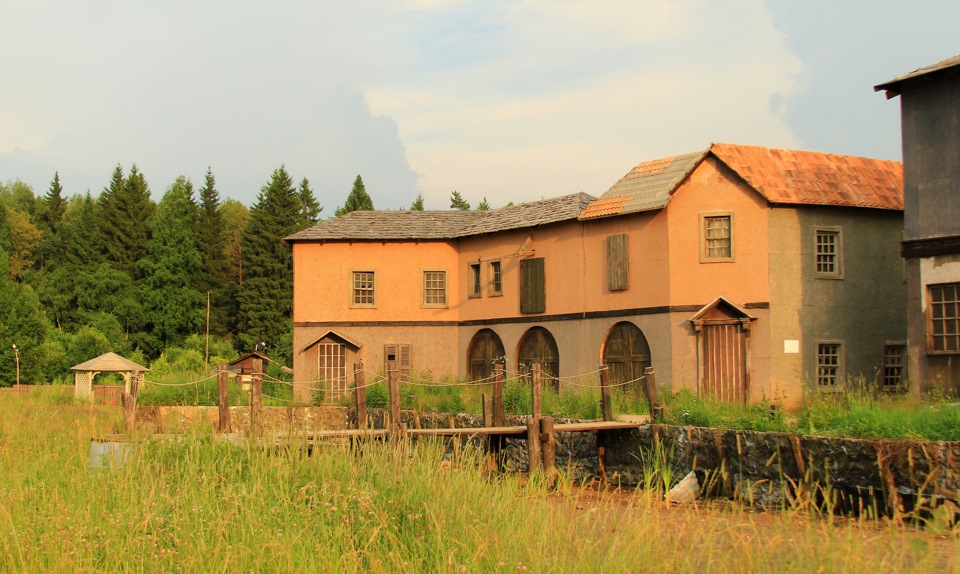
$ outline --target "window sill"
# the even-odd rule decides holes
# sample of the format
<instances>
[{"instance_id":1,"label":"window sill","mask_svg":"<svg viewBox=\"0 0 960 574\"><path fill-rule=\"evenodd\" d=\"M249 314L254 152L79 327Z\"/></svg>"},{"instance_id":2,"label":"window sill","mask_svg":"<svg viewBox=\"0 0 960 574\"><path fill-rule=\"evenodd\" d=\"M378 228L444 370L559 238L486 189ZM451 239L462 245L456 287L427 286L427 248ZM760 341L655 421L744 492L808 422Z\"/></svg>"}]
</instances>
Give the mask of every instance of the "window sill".
<instances>
[{"instance_id":1,"label":"window sill","mask_svg":"<svg viewBox=\"0 0 960 574\"><path fill-rule=\"evenodd\" d=\"M722 263L731 263L735 262L735 259L731 257L732 258L717 258L701 259L700 262L701 264Z\"/></svg>"},{"instance_id":2,"label":"window sill","mask_svg":"<svg viewBox=\"0 0 960 574\"><path fill-rule=\"evenodd\" d=\"M814 276L815 279L839 280L843 280L845 275L841 274L833 274L819 273L815 273Z\"/></svg>"}]
</instances>

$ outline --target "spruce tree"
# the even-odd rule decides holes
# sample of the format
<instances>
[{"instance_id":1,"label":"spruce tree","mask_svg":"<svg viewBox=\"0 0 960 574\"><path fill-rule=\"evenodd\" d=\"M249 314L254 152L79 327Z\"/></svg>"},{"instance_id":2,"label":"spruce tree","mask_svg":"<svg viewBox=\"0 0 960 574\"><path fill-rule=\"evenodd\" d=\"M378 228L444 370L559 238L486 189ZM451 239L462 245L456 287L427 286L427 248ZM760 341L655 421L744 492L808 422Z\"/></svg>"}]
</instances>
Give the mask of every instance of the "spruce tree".
<instances>
[{"instance_id":1,"label":"spruce tree","mask_svg":"<svg viewBox=\"0 0 960 574\"><path fill-rule=\"evenodd\" d=\"M302 223L307 226L316 224L323 209L319 204L310 186L306 176L301 182L298 191L301 204L301 213Z\"/></svg>"},{"instance_id":2,"label":"spruce tree","mask_svg":"<svg viewBox=\"0 0 960 574\"><path fill-rule=\"evenodd\" d=\"M335 215L339 217L353 211L364 210L374 210L374 206L371 198L367 193L361 176L358 174L355 179L352 189L346 200L344 205L337 209Z\"/></svg>"},{"instance_id":3,"label":"spruce tree","mask_svg":"<svg viewBox=\"0 0 960 574\"><path fill-rule=\"evenodd\" d=\"M410 210L413 211L424 211L424 200L421 193L417 197L411 205Z\"/></svg>"},{"instance_id":4,"label":"spruce tree","mask_svg":"<svg viewBox=\"0 0 960 574\"><path fill-rule=\"evenodd\" d=\"M463 199L461 195L458 191L454 190L451 195L451 203L450 207L455 209L462 210L470 210L470 205L467 201Z\"/></svg>"},{"instance_id":5,"label":"spruce tree","mask_svg":"<svg viewBox=\"0 0 960 574\"><path fill-rule=\"evenodd\" d=\"M200 200L196 229L197 245L201 255L203 272L200 276L197 287L202 294L209 294L210 306L210 329L213 334L224 335L229 331L229 316L231 305L227 298L227 287L224 222L221 212L221 202L212 170L208 167L204 183L199 192Z\"/></svg>"},{"instance_id":6,"label":"spruce tree","mask_svg":"<svg viewBox=\"0 0 960 574\"><path fill-rule=\"evenodd\" d=\"M192 195L192 186L188 180L181 176L166 192L157 208L156 216L153 221L147 257L140 262L145 279L141 297L152 343L145 350L151 357L171 344L176 343L188 335L202 330L205 311L205 298L197 288L202 271L202 258L194 233L195 206Z\"/></svg>"},{"instance_id":7,"label":"spruce tree","mask_svg":"<svg viewBox=\"0 0 960 574\"><path fill-rule=\"evenodd\" d=\"M285 237L310 225L302 215L303 207L301 197L283 166L273 172L271 179L260 191L256 204L250 209L250 220L243 236L243 281L239 293L239 315L242 332L237 336L238 351L251 351L258 340L263 340L270 346L279 344L282 335L288 330L292 311L292 255L290 245L282 241Z\"/></svg>"},{"instance_id":8,"label":"spruce tree","mask_svg":"<svg viewBox=\"0 0 960 574\"><path fill-rule=\"evenodd\" d=\"M109 188L104 190L100 200L100 220L103 249L108 262L128 275L135 284L139 285L143 278L138 262L147 255L150 236L150 228L155 209L146 180L134 164L127 178L122 178L122 169L117 165Z\"/></svg>"}]
</instances>

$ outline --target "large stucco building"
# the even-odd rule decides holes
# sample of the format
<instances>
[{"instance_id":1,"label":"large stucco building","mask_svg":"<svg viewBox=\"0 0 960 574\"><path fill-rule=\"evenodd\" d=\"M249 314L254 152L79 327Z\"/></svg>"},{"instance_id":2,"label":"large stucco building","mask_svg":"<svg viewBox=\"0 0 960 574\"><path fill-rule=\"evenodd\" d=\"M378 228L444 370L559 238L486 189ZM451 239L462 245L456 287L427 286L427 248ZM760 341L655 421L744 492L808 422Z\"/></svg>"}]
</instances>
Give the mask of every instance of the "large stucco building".
<instances>
[{"instance_id":1,"label":"large stucco building","mask_svg":"<svg viewBox=\"0 0 960 574\"><path fill-rule=\"evenodd\" d=\"M633 380L649 365L656 369L658 382L731 401L772 400L794 405L806 391L834 392L854 376L897 384L905 346L905 290L899 247L902 229L902 171L898 162L716 143L704 151L640 163L597 199L581 193L482 212L395 211L353 212L290 236L294 260L294 378L298 381L324 380L335 393L360 357L368 369L381 370L386 360L396 360L406 370L479 378L489 373L494 360L503 360L510 371L521 371L536 360L562 387L565 379L609 364L614 381Z\"/></svg>"}]
</instances>

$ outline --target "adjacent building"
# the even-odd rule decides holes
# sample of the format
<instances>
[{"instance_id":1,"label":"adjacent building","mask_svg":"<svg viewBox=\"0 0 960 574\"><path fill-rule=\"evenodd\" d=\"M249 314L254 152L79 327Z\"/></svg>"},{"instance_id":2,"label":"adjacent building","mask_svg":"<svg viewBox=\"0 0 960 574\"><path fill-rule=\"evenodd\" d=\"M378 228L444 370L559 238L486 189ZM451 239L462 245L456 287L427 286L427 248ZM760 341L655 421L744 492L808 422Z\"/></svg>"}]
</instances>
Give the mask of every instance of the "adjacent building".
<instances>
[{"instance_id":1,"label":"adjacent building","mask_svg":"<svg viewBox=\"0 0 960 574\"><path fill-rule=\"evenodd\" d=\"M420 371L479 379L490 374L494 362L504 362L508 371L522 372L538 361L553 384L562 387L606 364L614 382L637 380L647 366L655 367L658 382L724 400L750 403L766 399L792 405L807 392L834 392L855 381L899 386L905 352L905 286L899 248L903 225L902 171L899 162L717 143L702 151L639 164L597 199L581 193L482 212L395 211L353 212L290 236L294 260L294 379L322 382L332 397L347 389L354 364L362 359L367 370L382 370L387 361L397 361L406 375Z\"/></svg>"},{"instance_id":2,"label":"adjacent building","mask_svg":"<svg viewBox=\"0 0 960 574\"><path fill-rule=\"evenodd\" d=\"M874 88L885 91L888 98L900 96L905 200L903 254L906 266L909 356L908 370L913 389L918 393L937 386L960 391L960 55L934 65L917 70Z\"/></svg>"}]
</instances>

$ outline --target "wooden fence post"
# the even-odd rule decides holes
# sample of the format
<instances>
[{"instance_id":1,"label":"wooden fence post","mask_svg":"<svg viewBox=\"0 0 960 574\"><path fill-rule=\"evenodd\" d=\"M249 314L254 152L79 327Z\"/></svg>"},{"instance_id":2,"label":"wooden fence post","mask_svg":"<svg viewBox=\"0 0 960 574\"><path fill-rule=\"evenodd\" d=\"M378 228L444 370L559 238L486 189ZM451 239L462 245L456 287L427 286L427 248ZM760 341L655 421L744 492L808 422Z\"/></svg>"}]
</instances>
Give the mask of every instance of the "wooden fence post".
<instances>
[{"instance_id":1,"label":"wooden fence post","mask_svg":"<svg viewBox=\"0 0 960 574\"><path fill-rule=\"evenodd\" d=\"M399 433L400 427L400 388L399 379L396 361L388 361L388 381L390 408L390 427L391 433Z\"/></svg>"},{"instance_id":2,"label":"wooden fence post","mask_svg":"<svg viewBox=\"0 0 960 574\"><path fill-rule=\"evenodd\" d=\"M481 400L483 423L484 427L492 427L492 402L490 396L484 393L485 394L481 394Z\"/></svg>"},{"instance_id":3,"label":"wooden fence post","mask_svg":"<svg viewBox=\"0 0 960 574\"><path fill-rule=\"evenodd\" d=\"M532 408L532 416L539 421L542 415L542 372L540 363L534 363L532 366L532 384L531 388Z\"/></svg>"},{"instance_id":4,"label":"wooden fence post","mask_svg":"<svg viewBox=\"0 0 960 574\"><path fill-rule=\"evenodd\" d=\"M219 422L219 432L226 433L230 431L230 408L228 396L228 381L229 373L225 364L221 364L217 366L218 394Z\"/></svg>"},{"instance_id":5,"label":"wooden fence post","mask_svg":"<svg viewBox=\"0 0 960 574\"><path fill-rule=\"evenodd\" d=\"M601 365L599 369L601 388L601 416L604 421L614 421L613 415L611 396L609 381L609 367L606 365Z\"/></svg>"},{"instance_id":6,"label":"wooden fence post","mask_svg":"<svg viewBox=\"0 0 960 574\"><path fill-rule=\"evenodd\" d=\"M366 429L367 425L367 409L365 380L362 361L358 364L354 364L354 391L356 407L357 425L357 429Z\"/></svg>"},{"instance_id":7,"label":"wooden fence post","mask_svg":"<svg viewBox=\"0 0 960 574\"><path fill-rule=\"evenodd\" d=\"M531 416L527 422L527 435L528 457L528 472L532 474L541 463L542 458L541 453L540 430L539 419L535 419Z\"/></svg>"},{"instance_id":8,"label":"wooden fence post","mask_svg":"<svg viewBox=\"0 0 960 574\"><path fill-rule=\"evenodd\" d=\"M263 377L262 368L262 359L256 358L251 360L252 367L250 411L250 434L259 434L261 430L262 406L262 381Z\"/></svg>"},{"instance_id":9,"label":"wooden fence post","mask_svg":"<svg viewBox=\"0 0 960 574\"><path fill-rule=\"evenodd\" d=\"M540 363L533 363L532 368L531 387L532 413L530 418L527 423L528 454L529 472L533 472L536 467L541 465L542 461L542 453L540 435L540 422L542 415L542 373Z\"/></svg>"},{"instance_id":10,"label":"wooden fence post","mask_svg":"<svg viewBox=\"0 0 960 574\"><path fill-rule=\"evenodd\" d=\"M540 422L540 435L542 463L547 484L551 489L554 485L557 477L556 450L556 437L554 429L554 421L553 417L548 416L542 418Z\"/></svg>"},{"instance_id":11,"label":"wooden fence post","mask_svg":"<svg viewBox=\"0 0 960 574\"><path fill-rule=\"evenodd\" d=\"M124 408L124 423L126 432L131 433L135 432L136 428L136 408L140 376L140 371L134 371L130 377L130 393L123 392L122 396L122 400Z\"/></svg>"},{"instance_id":12,"label":"wooden fence post","mask_svg":"<svg viewBox=\"0 0 960 574\"><path fill-rule=\"evenodd\" d=\"M645 367L644 372L647 398L650 406L650 412L652 420L657 421L659 420L662 413L662 408L659 402L655 377L655 372L653 367Z\"/></svg>"},{"instance_id":13,"label":"wooden fence post","mask_svg":"<svg viewBox=\"0 0 960 574\"><path fill-rule=\"evenodd\" d=\"M494 369L493 398L493 426L498 427L504 425L503 383L504 373L504 364L495 364Z\"/></svg>"}]
</instances>

